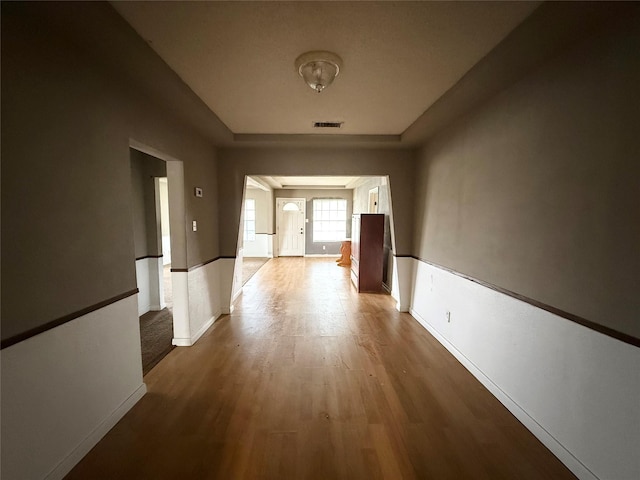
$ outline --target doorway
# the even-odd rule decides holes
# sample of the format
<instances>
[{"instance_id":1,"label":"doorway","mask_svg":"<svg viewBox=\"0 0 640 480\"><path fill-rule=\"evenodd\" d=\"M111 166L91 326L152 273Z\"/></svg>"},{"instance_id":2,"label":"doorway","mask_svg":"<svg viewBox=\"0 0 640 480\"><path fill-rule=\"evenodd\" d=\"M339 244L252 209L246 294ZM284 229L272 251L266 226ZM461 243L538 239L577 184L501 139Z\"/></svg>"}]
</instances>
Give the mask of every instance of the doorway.
<instances>
[{"instance_id":1,"label":"doorway","mask_svg":"<svg viewBox=\"0 0 640 480\"><path fill-rule=\"evenodd\" d=\"M378 213L379 190L378 186L375 187L369 190L368 213Z\"/></svg>"},{"instance_id":2,"label":"doorway","mask_svg":"<svg viewBox=\"0 0 640 480\"><path fill-rule=\"evenodd\" d=\"M305 256L305 230L306 208L306 199L302 198L276 198L276 205L277 210L276 221L276 229L278 240L278 256Z\"/></svg>"},{"instance_id":3,"label":"doorway","mask_svg":"<svg viewBox=\"0 0 640 480\"><path fill-rule=\"evenodd\" d=\"M243 242L243 235L253 230L245 226L245 204L249 184L253 185L257 188L264 186L265 191L272 193L269 211L270 217L262 231L267 232L273 248L273 257L286 256L321 256L334 254L339 257L341 242L334 242L338 249L329 251L333 246L328 244L326 253L324 246L325 241L314 241L315 237L311 233L315 229L316 211L310 206L316 200L344 198L348 201L345 239L349 240L351 235L351 213L360 213L376 212L385 215L383 247L383 288L394 296L400 306L400 299L409 299L409 291L399 291L408 275L404 263L399 262L393 252L395 251L392 206L389 180L387 176L373 175L354 177L334 177L330 176L310 177L259 175L245 176L245 187L243 193L232 292L233 303L242 291L242 283L243 256L248 242ZM333 217L329 208L327 220L340 220ZM280 190L294 190L291 197ZM262 218L256 209L256 219ZM256 238L261 228L256 227ZM307 201L311 210L306 212ZM308 222L311 231L306 232ZM322 214L318 219L325 220ZM320 243L321 251L316 250Z\"/></svg>"},{"instance_id":4,"label":"doorway","mask_svg":"<svg viewBox=\"0 0 640 480\"><path fill-rule=\"evenodd\" d=\"M130 152L133 213L134 244L136 255L136 281L138 289L138 308L143 375L145 375L173 349L172 343L174 326L173 311L173 297L171 275L171 245L169 203L169 182L166 161L138 150L131 148Z\"/></svg>"}]
</instances>

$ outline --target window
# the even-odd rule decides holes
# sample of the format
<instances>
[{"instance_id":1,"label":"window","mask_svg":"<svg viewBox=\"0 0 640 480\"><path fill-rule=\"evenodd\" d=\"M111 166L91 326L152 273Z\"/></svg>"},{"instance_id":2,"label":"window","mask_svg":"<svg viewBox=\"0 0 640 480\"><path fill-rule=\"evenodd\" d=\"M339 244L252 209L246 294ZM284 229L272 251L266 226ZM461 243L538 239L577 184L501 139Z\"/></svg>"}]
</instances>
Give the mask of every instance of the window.
<instances>
[{"instance_id":1,"label":"window","mask_svg":"<svg viewBox=\"0 0 640 480\"><path fill-rule=\"evenodd\" d=\"M255 241L255 199L245 199L244 225L244 233L243 237L244 241Z\"/></svg>"},{"instance_id":2,"label":"window","mask_svg":"<svg viewBox=\"0 0 640 480\"><path fill-rule=\"evenodd\" d=\"M294 211L299 212L300 210L298 206L295 203L291 202L286 202L283 207L283 211Z\"/></svg>"},{"instance_id":3,"label":"window","mask_svg":"<svg viewBox=\"0 0 640 480\"><path fill-rule=\"evenodd\" d=\"M319 242L342 241L346 236L347 206L347 201L343 199L313 199L313 242Z\"/></svg>"}]
</instances>

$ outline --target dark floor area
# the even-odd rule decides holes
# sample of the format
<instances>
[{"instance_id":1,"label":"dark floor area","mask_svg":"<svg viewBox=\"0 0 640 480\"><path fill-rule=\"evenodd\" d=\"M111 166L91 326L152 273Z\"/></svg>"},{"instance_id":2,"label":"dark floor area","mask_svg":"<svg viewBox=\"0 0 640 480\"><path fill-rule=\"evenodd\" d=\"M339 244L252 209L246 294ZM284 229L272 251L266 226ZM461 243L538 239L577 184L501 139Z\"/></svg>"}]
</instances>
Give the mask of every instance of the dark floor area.
<instances>
[{"instance_id":1,"label":"dark floor area","mask_svg":"<svg viewBox=\"0 0 640 480\"><path fill-rule=\"evenodd\" d=\"M172 313L169 309L165 308L159 311L151 311L145 314L140 317L140 329L142 353L143 375L145 375L175 347L172 345L173 331L173 318Z\"/></svg>"},{"instance_id":2,"label":"dark floor area","mask_svg":"<svg viewBox=\"0 0 640 480\"><path fill-rule=\"evenodd\" d=\"M265 264L270 260L270 258L264 257L244 257L243 260L242 271L243 285Z\"/></svg>"}]
</instances>

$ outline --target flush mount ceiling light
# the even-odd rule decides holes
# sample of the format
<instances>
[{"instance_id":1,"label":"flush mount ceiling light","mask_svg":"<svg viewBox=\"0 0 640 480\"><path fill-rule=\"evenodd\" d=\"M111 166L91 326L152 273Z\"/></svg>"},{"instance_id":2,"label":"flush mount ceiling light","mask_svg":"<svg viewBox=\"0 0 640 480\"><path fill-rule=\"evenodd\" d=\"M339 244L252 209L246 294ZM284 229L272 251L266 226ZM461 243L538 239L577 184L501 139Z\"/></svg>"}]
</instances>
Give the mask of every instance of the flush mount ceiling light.
<instances>
[{"instance_id":1,"label":"flush mount ceiling light","mask_svg":"<svg viewBox=\"0 0 640 480\"><path fill-rule=\"evenodd\" d=\"M340 57L333 53L324 51L313 51L302 54L298 57L295 62L296 69L310 87L319 93L331 84L340 71L342 64Z\"/></svg>"}]
</instances>

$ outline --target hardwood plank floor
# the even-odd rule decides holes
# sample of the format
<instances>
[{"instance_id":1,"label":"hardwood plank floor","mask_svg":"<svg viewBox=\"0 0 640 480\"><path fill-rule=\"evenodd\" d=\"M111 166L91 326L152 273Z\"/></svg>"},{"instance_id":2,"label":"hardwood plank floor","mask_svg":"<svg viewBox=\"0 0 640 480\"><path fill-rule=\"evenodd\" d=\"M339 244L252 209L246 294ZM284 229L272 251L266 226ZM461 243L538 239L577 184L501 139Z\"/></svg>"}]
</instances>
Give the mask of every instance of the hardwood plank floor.
<instances>
[{"instance_id":1,"label":"hardwood plank floor","mask_svg":"<svg viewBox=\"0 0 640 480\"><path fill-rule=\"evenodd\" d=\"M246 285L233 314L220 318L192 348L176 348L145 377L148 393L68 475L67 479L373 479L565 479L576 478L486 390L466 369L408 314L396 312L390 295L359 294L350 286L348 269L336 266L334 259L310 258L281 258L268 262Z\"/></svg>"}]
</instances>

